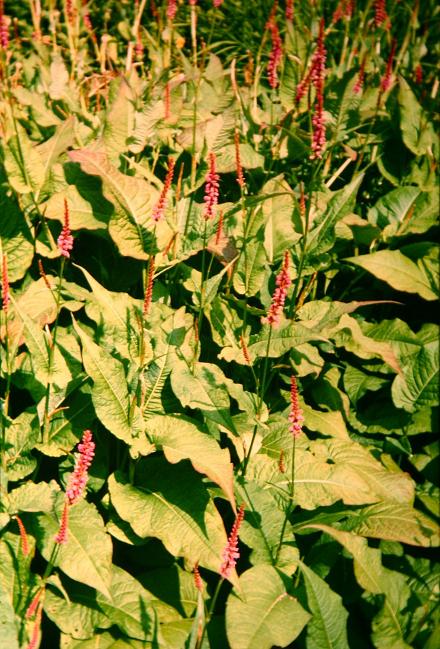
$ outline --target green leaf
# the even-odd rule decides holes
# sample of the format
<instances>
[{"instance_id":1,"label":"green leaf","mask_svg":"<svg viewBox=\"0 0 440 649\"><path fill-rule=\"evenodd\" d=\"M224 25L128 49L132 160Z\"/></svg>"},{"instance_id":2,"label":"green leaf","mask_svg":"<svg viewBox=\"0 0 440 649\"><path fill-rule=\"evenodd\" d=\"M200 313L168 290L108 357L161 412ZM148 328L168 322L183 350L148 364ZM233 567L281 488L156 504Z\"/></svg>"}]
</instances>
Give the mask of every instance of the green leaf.
<instances>
[{"instance_id":1,"label":"green leaf","mask_svg":"<svg viewBox=\"0 0 440 649\"><path fill-rule=\"evenodd\" d=\"M140 311L141 305L126 293L108 291L98 282L92 276L86 269L78 265L77 267L82 271L92 291L93 299L88 304L86 309L87 313L100 327L105 342L120 353L125 358L130 358L132 350L137 342L137 332L134 328L135 322L135 310L137 305Z\"/></svg>"},{"instance_id":2,"label":"green leaf","mask_svg":"<svg viewBox=\"0 0 440 649\"><path fill-rule=\"evenodd\" d=\"M404 143L415 155L427 155L429 152L432 157L432 148L437 144L437 138L433 127L424 114L423 110L407 82L403 77L399 77L399 87L398 100L400 112L400 126Z\"/></svg>"},{"instance_id":3,"label":"green leaf","mask_svg":"<svg viewBox=\"0 0 440 649\"><path fill-rule=\"evenodd\" d=\"M234 288L240 295L255 296L260 290L266 273L267 263L267 255L262 241L256 239L252 239L246 244L246 248L242 250L234 273L233 282Z\"/></svg>"},{"instance_id":4,"label":"green leaf","mask_svg":"<svg viewBox=\"0 0 440 649\"><path fill-rule=\"evenodd\" d=\"M15 620L14 610L8 594L4 588L0 579L0 646L10 649L19 649L18 630Z\"/></svg>"},{"instance_id":5,"label":"green leaf","mask_svg":"<svg viewBox=\"0 0 440 649\"><path fill-rule=\"evenodd\" d=\"M299 551L291 544L284 543L280 545L283 533L284 539L289 539L293 537L293 531L290 523L285 521L285 513L279 509L273 495L255 482L249 481L236 487L241 502L245 502L245 517L240 528L240 540L252 549L250 560L253 565L266 564L275 566L290 576L295 571L299 557Z\"/></svg>"},{"instance_id":6,"label":"green leaf","mask_svg":"<svg viewBox=\"0 0 440 649\"><path fill-rule=\"evenodd\" d=\"M392 649L410 649L409 645L405 642L403 624L400 613L405 606L409 596L409 590L404 575L384 568L381 562L381 554L379 550L368 547L366 540L353 534L320 524L311 524L309 528L318 529L327 533L342 545L353 556L355 576L360 586L369 592L375 594L385 594L385 599L383 608L373 623L375 646L379 649ZM387 640L383 644L383 635Z\"/></svg>"},{"instance_id":7,"label":"green leaf","mask_svg":"<svg viewBox=\"0 0 440 649\"><path fill-rule=\"evenodd\" d=\"M58 550L54 563L71 578L98 590L110 598L109 590L111 579L112 545L110 536L106 533L103 521L93 505L83 500L69 508L68 529L68 538L66 543L58 544ZM32 518L31 531L36 538L39 550L47 561L51 558L55 543L54 538L58 532L65 500L65 495L61 493L57 495L55 511L50 513L37 514Z\"/></svg>"},{"instance_id":8,"label":"green leaf","mask_svg":"<svg viewBox=\"0 0 440 649\"><path fill-rule=\"evenodd\" d=\"M348 505L369 504L383 500L388 502L409 503L414 497L414 486L408 475L403 472L394 473L387 470L364 448L356 442L333 438L311 442L308 450L297 446L295 452L295 501L304 509L311 510L320 506L328 506L340 499ZM292 455L291 444L284 449L286 464L286 474L280 474L277 461L268 458L260 454L253 457L249 465L250 472L261 485L269 483L277 486L281 493L288 495L287 487Z\"/></svg>"},{"instance_id":9,"label":"green leaf","mask_svg":"<svg viewBox=\"0 0 440 649\"><path fill-rule=\"evenodd\" d=\"M49 483L43 482L36 483L29 481L10 491L8 498L9 502L8 510L13 514L23 512L49 512L53 509L56 493L59 489L58 485L54 482Z\"/></svg>"},{"instance_id":10,"label":"green leaf","mask_svg":"<svg viewBox=\"0 0 440 649\"><path fill-rule=\"evenodd\" d=\"M307 604L312 616L307 626L307 649L349 649L346 630L348 614L342 603L342 598L332 590L324 580L302 562L299 563L304 579L307 597Z\"/></svg>"},{"instance_id":11,"label":"green leaf","mask_svg":"<svg viewBox=\"0 0 440 649\"><path fill-rule=\"evenodd\" d=\"M323 212L314 219L312 228L308 235L307 244L307 251L309 255L321 255L332 247L334 243L334 230L336 223L353 210L355 203L357 193L363 179L363 173L354 178L351 182L336 192L332 192L326 208Z\"/></svg>"},{"instance_id":12,"label":"green leaf","mask_svg":"<svg viewBox=\"0 0 440 649\"><path fill-rule=\"evenodd\" d=\"M208 363L197 363L192 373L185 362L175 362L171 374L171 383L173 391L184 407L189 407L195 409L200 409L205 418L218 424L235 434L235 428L230 415L230 403L228 391L225 385L226 378L218 366Z\"/></svg>"},{"instance_id":13,"label":"green leaf","mask_svg":"<svg viewBox=\"0 0 440 649\"><path fill-rule=\"evenodd\" d=\"M377 278L387 283L393 288L399 291L417 294L424 299L430 301L438 299L437 295L432 289L431 285L417 264L403 254L398 250L382 250L370 254L347 258L346 261L362 268L372 274Z\"/></svg>"},{"instance_id":14,"label":"green leaf","mask_svg":"<svg viewBox=\"0 0 440 649\"><path fill-rule=\"evenodd\" d=\"M17 134L10 137L5 146L4 151L4 163L9 182L12 187L17 193L22 194L37 193L41 188L45 179L45 168L41 157L34 143L32 143L24 128L17 124Z\"/></svg>"},{"instance_id":15,"label":"green leaf","mask_svg":"<svg viewBox=\"0 0 440 649\"><path fill-rule=\"evenodd\" d=\"M6 255L8 267L8 276L11 283L23 278L23 277L31 264L34 252L32 236L28 225L24 216L18 206L15 200L8 197L2 192L0 195L0 214L8 216L0 218L0 235L1 253Z\"/></svg>"},{"instance_id":16,"label":"green leaf","mask_svg":"<svg viewBox=\"0 0 440 649\"><path fill-rule=\"evenodd\" d=\"M275 645L279 647L287 647L299 634L310 618L309 614L304 610L294 597L288 594L282 579L274 567L259 565L248 570L240 576L239 583L240 590L239 595L234 592L228 598L226 608L226 630L231 649L271 649Z\"/></svg>"},{"instance_id":17,"label":"green leaf","mask_svg":"<svg viewBox=\"0 0 440 649\"><path fill-rule=\"evenodd\" d=\"M439 545L439 533L438 526L425 515L412 508L410 504L386 503L381 502L361 509L351 514L344 528L361 536L401 542L417 546L427 547Z\"/></svg>"},{"instance_id":18,"label":"green leaf","mask_svg":"<svg viewBox=\"0 0 440 649\"><path fill-rule=\"evenodd\" d=\"M103 131L103 140L110 159L116 164L119 164L119 155L128 151L129 140L134 129L135 107L135 94L128 80L124 76L113 80L111 90L114 94L114 98L110 106L106 112Z\"/></svg>"},{"instance_id":19,"label":"green leaf","mask_svg":"<svg viewBox=\"0 0 440 649\"><path fill-rule=\"evenodd\" d=\"M406 236L410 233L424 233L436 224L438 212L438 196L436 192L422 192L418 187L410 186L404 186L393 190L378 200L368 213L368 220L382 229L382 238L386 241L394 237Z\"/></svg>"},{"instance_id":20,"label":"green leaf","mask_svg":"<svg viewBox=\"0 0 440 649\"><path fill-rule=\"evenodd\" d=\"M97 596L97 603L104 614L126 634L130 637L139 639L145 642L150 641L154 634L153 612L151 606L151 597L138 581L127 572L113 564L110 588L111 595L106 597L100 592Z\"/></svg>"},{"instance_id":21,"label":"green leaf","mask_svg":"<svg viewBox=\"0 0 440 649\"><path fill-rule=\"evenodd\" d=\"M74 327L81 341L83 352L83 360L86 371L93 381L92 398L94 407L98 417L107 429L118 438L130 444L140 431L133 430L133 425L130 419L130 406L128 388L123 364L99 346L74 322Z\"/></svg>"},{"instance_id":22,"label":"green leaf","mask_svg":"<svg viewBox=\"0 0 440 649\"><path fill-rule=\"evenodd\" d=\"M269 197L263 202L262 209L265 219L264 236L264 246L269 263L273 263L274 260L279 260L286 249L291 247L303 236L295 230L292 217L295 204L294 198L290 187L282 177L278 177L266 182L261 191L262 194Z\"/></svg>"},{"instance_id":23,"label":"green leaf","mask_svg":"<svg viewBox=\"0 0 440 649\"><path fill-rule=\"evenodd\" d=\"M61 632L67 634L76 639L88 639L93 637L96 629L105 629L110 627L112 623L98 606L97 601L96 592L76 582L72 582L68 587L69 601L59 594L59 590L51 585L46 589L44 601L44 610L47 616L54 622Z\"/></svg>"},{"instance_id":24,"label":"green leaf","mask_svg":"<svg viewBox=\"0 0 440 649\"><path fill-rule=\"evenodd\" d=\"M117 245L121 255L143 260L147 260L151 252L153 223L151 217L153 207L158 198L158 191L143 179L123 174L116 169L108 159L105 153L83 149L69 152L71 160L80 164L83 171L88 174L98 176L102 179L104 196L113 204L114 210L109 223L109 234Z\"/></svg>"},{"instance_id":25,"label":"green leaf","mask_svg":"<svg viewBox=\"0 0 440 649\"><path fill-rule=\"evenodd\" d=\"M221 519L204 486L192 469L181 463L173 467L160 458L146 458L141 486L137 487L126 484L121 474L113 474L109 479L109 490L113 506L122 519L128 521L137 535L143 538L153 536L160 539L172 556L184 556L193 566L197 561L202 566L219 573L222 558L222 554L227 542L226 533Z\"/></svg>"},{"instance_id":26,"label":"green leaf","mask_svg":"<svg viewBox=\"0 0 440 649\"><path fill-rule=\"evenodd\" d=\"M18 303L12 298L15 309L21 320L24 326L24 334L26 345L29 351L35 378L44 385L50 383L61 389L66 387L72 377L66 362L58 346L54 347L52 363L49 362L49 347L50 343L47 336L33 320L27 314L23 309L19 307Z\"/></svg>"},{"instance_id":27,"label":"green leaf","mask_svg":"<svg viewBox=\"0 0 440 649\"><path fill-rule=\"evenodd\" d=\"M25 411L13 420L7 420L5 435L5 460L8 479L12 481L20 480L30 474L36 467L37 461L32 451L40 437L40 429L37 412Z\"/></svg>"},{"instance_id":28,"label":"green leaf","mask_svg":"<svg viewBox=\"0 0 440 649\"><path fill-rule=\"evenodd\" d=\"M174 464L188 458L196 471L206 475L214 482L220 486L231 503L235 508L235 502L233 490L233 468L228 450L220 448L216 441L206 433L202 432L196 424L186 418L174 416L156 416L149 419L146 428L148 436L154 444L162 449L168 461Z\"/></svg>"},{"instance_id":29,"label":"green leaf","mask_svg":"<svg viewBox=\"0 0 440 649\"><path fill-rule=\"evenodd\" d=\"M277 328L272 328L268 325L263 326L259 334L251 335L247 345L250 358L252 362L265 357L267 351L268 358L276 358L304 343L313 340L326 340L310 329L303 326L302 324L285 321ZM223 348L218 358L228 361L235 361L243 363L243 353L240 347L233 348L228 346Z\"/></svg>"},{"instance_id":30,"label":"green leaf","mask_svg":"<svg viewBox=\"0 0 440 649\"><path fill-rule=\"evenodd\" d=\"M413 412L423 406L434 406L438 404L439 371L439 355L438 328L434 325L425 325L416 340L419 345L415 346L416 352L404 359L403 372L396 377L392 385L392 395L393 401L397 407ZM424 330L427 334L425 340L421 339L421 334Z\"/></svg>"},{"instance_id":31,"label":"green leaf","mask_svg":"<svg viewBox=\"0 0 440 649\"><path fill-rule=\"evenodd\" d=\"M57 127L53 136L41 144L36 147L43 164L44 176L44 182L43 186L46 185L52 171L53 167L59 156L67 150L72 144L74 140L74 132L75 118L70 116L60 124ZM35 199L38 201L41 189L36 192ZM63 208L61 215L65 212Z\"/></svg>"}]
</instances>

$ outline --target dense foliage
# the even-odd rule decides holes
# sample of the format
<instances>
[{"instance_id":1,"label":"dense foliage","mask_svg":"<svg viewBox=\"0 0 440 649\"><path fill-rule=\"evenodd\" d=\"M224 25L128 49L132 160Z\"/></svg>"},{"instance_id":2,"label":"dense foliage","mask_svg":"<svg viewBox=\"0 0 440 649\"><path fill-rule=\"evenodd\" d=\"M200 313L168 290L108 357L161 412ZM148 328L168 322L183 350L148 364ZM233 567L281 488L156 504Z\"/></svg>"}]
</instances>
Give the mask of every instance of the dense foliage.
<instances>
[{"instance_id":1,"label":"dense foliage","mask_svg":"<svg viewBox=\"0 0 440 649\"><path fill-rule=\"evenodd\" d=\"M314 649L435 649L440 643L439 573L432 547L438 545L438 328L434 313L438 296L438 143L435 112L438 93L438 8L434 2L285 0L273 5L266 0L134 1L32 0L0 3L0 249L2 273L1 329L0 646L10 649L124 649L270 649L275 646Z\"/></svg>"}]
</instances>

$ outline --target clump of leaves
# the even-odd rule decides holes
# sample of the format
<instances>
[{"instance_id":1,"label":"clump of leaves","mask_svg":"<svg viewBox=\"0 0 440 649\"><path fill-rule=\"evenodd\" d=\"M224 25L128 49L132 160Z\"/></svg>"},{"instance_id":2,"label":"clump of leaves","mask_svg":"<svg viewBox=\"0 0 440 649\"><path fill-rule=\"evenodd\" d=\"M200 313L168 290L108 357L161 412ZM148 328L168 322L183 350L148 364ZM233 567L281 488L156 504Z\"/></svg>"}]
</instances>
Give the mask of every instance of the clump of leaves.
<instances>
[{"instance_id":1,"label":"clump of leaves","mask_svg":"<svg viewBox=\"0 0 440 649\"><path fill-rule=\"evenodd\" d=\"M435 104L438 91L434 3L295 3L239 2L89 3L68 0L20 7L0 2L1 144L0 186L1 308L0 643L12 649L114 647L269 649L273 647L433 648L439 641L438 573L433 553L438 541L438 326L432 311L438 296L438 143Z\"/></svg>"}]
</instances>

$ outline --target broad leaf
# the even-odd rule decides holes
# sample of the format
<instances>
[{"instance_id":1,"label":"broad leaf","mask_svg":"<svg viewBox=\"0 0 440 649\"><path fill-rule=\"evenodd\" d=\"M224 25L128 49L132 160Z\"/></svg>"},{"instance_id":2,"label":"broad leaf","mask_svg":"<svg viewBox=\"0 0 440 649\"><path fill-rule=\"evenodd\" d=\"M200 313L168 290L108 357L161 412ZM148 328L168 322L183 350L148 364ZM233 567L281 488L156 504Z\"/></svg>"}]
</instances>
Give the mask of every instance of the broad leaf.
<instances>
[{"instance_id":1,"label":"broad leaf","mask_svg":"<svg viewBox=\"0 0 440 649\"><path fill-rule=\"evenodd\" d=\"M206 489L193 470L182 464L172 466L157 458L147 458L140 487L128 485L119 473L109 477L109 489L112 503L121 518L129 522L136 534L141 537L153 536L160 539L171 554L185 557L192 566L197 562L202 566L219 573L224 548L227 540L222 521L210 498Z\"/></svg>"},{"instance_id":2,"label":"broad leaf","mask_svg":"<svg viewBox=\"0 0 440 649\"><path fill-rule=\"evenodd\" d=\"M307 597L307 604L312 616L307 626L307 649L349 649L346 629L348 614L342 603L341 597L332 590L325 581L303 563L300 562L301 571L303 575Z\"/></svg>"},{"instance_id":3,"label":"broad leaf","mask_svg":"<svg viewBox=\"0 0 440 649\"><path fill-rule=\"evenodd\" d=\"M151 232L152 226L151 215L153 207L158 198L158 192L143 179L125 175L118 171L108 159L105 153L88 150L77 150L69 153L71 160L80 164L82 169L85 173L98 176L102 179L104 196L113 204L114 209L109 226L109 232L118 247L121 254L143 260L147 260L152 250L153 241Z\"/></svg>"},{"instance_id":4,"label":"broad leaf","mask_svg":"<svg viewBox=\"0 0 440 649\"><path fill-rule=\"evenodd\" d=\"M310 618L309 614L303 609L296 599L287 592L283 581L278 572L271 566L259 565L248 570L240 576L239 583L240 590L238 594L232 592L227 601L226 612L226 630L231 649L271 649L275 645L279 647L287 647L299 634Z\"/></svg>"},{"instance_id":5,"label":"broad leaf","mask_svg":"<svg viewBox=\"0 0 440 649\"><path fill-rule=\"evenodd\" d=\"M110 536L106 533L103 521L94 505L88 503L83 500L69 508L68 529L67 543L58 544L58 550L54 563L71 578L98 590L110 598L112 547ZM32 532L36 538L39 549L45 559L49 561L55 546L55 537L59 529L64 503L64 494L59 494L56 501L56 512L35 515L31 527Z\"/></svg>"},{"instance_id":6,"label":"broad leaf","mask_svg":"<svg viewBox=\"0 0 440 649\"><path fill-rule=\"evenodd\" d=\"M157 416L149 419L147 424L146 431L149 437L154 444L162 449L168 461L174 464L184 459L189 459L196 471L206 475L214 482L220 486L231 503L235 508L235 501L233 491L233 468L228 450L220 448L215 440L206 433L202 432L196 424L189 420L182 417L170 416Z\"/></svg>"}]
</instances>

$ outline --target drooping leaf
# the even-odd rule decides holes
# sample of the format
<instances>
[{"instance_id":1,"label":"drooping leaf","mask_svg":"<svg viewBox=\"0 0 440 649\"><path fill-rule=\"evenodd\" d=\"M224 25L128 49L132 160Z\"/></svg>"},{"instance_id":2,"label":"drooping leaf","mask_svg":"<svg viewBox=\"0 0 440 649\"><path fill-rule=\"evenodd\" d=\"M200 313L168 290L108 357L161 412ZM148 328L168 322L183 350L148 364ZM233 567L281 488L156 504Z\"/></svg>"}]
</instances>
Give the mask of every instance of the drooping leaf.
<instances>
[{"instance_id":1,"label":"drooping leaf","mask_svg":"<svg viewBox=\"0 0 440 649\"><path fill-rule=\"evenodd\" d=\"M225 383L225 378L219 367L213 364L205 363L196 363L193 373L185 362L179 362L174 364L171 374L171 383L173 391L179 399L184 407L189 407L200 410L206 418L224 427L235 435L235 428L229 412L230 404L229 396Z\"/></svg>"},{"instance_id":2,"label":"drooping leaf","mask_svg":"<svg viewBox=\"0 0 440 649\"><path fill-rule=\"evenodd\" d=\"M426 516L412 507L408 504L394 503L378 503L361 509L352 513L344 527L349 530L361 536L401 542L417 546L427 547L439 545L439 530L437 525Z\"/></svg>"},{"instance_id":3,"label":"drooping leaf","mask_svg":"<svg viewBox=\"0 0 440 649\"><path fill-rule=\"evenodd\" d=\"M106 532L102 518L98 513L95 506L83 500L69 508L68 531L67 543L58 544L58 551L55 559L56 565L72 579L87 585L110 597L112 546L110 537ZM54 539L59 529L64 503L64 494L60 493L56 500L55 511L50 513L36 514L32 520L31 531L36 538L39 550L48 562L55 545Z\"/></svg>"},{"instance_id":4,"label":"drooping leaf","mask_svg":"<svg viewBox=\"0 0 440 649\"><path fill-rule=\"evenodd\" d=\"M220 486L231 503L235 508L235 502L233 490L233 469L228 450L220 448L215 440L206 433L202 432L196 424L186 418L173 416L157 416L149 419L146 428L148 436L154 444L162 449L168 461L174 464L184 459L189 459L196 470L206 475L214 482Z\"/></svg>"},{"instance_id":5,"label":"drooping leaf","mask_svg":"<svg viewBox=\"0 0 440 649\"><path fill-rule=\"evenodd\" d=\"M307 626L307 649L349 649L346 626L348 614L342 603L341 597L332 590L327 583L305 564L300 562L301 571L303 575L307 597L307 604L312 616Z\"/></svg>"},{"instance_id":6,"label":"drooping leaf","mask_svg":"<svg viewBox=\"0 0 440 649\"><path fill-rule=\"evenodd\" d=\"M360 255L356 257L347 258L346 261L362 268L372 274L379 279L386 282L393 288L399 291L413 293L417 294L424 299L430 301L438 299L438 295L434 293L430 284L416 263L406 256L399 250L382 250L365 255Z\"/></svg>"},{"instance_id":7,"label":"drooping leaf","mask_svg":"<svg viewBox=\"0 0 440 649\"><path fill-rule=\"evenodd\" d=\"M226 630L231 649L272 649L273 646L286 647L297 637L310 618L309 614L303 609L296 599L288 593L281 577L275 568L265 565L258 565L248 570L241 575L239 581L240 590L238 594L232 592L227 600L226 613Z\"/></svg>"},{"instance_id":8,"label":"drooping leaf","mask_svg":"<svg viewBox=\"0 0 440 649\"><path fill-rule=\"evenodd\" d=\"M86 371L93 381L92 398L94 407L98 416L104 425L117 437L128 443L132 442L140 433L139 428L135 430L130 417L130 405L128 389L124 368L121 362L112 356L104 349L96 344L75 322L74 324L75 329L81 341L83 352L83 360ZM135 424L139 424L139 420L135 419Z\"/></svg>"},{"instance_id":9,"label":"drooping leaf","mask_svg":"<svg viewBox=\"0 0 440 649\"><path fill-rule=\"evenodd\" d=\"M108 159L105 153L83 149L69 152L69 156L73 162L78 162L85 173L98 176L102 179L104 196L113 204L114 210L109 223L109 232L118 247L121 254L146 261L151 253L153 240L151 231L152 225L151 215L153 207L158 198L158 191L143 179L125 175L118 171Z\"/></svg>"},{"instance_id":10,"label":"drooping leaf","mask_svg":"<svg viewBox=\"0 0 440 649\"><path fill-rule=\"evenodd\" d=\"M148 594L139 582L127 572L113 564L111 572L110 595L106 596L100 592L97 596L97 603L104 614L126 634L130 637L139 639L145 642L150 641L154 635L154 627L153 612L151 606L151 600Z\"/></svg>"},{"instance_id":11,"label":"drooping leaf","mask_svg":"<svg viewBox=\"0 0 440 649\"><path fill-rule=\"evenodd\" d=\"M141 485L137 487L126 484L121 475L115 474L109 478L109 489L112 503L121 518L129 522L136 534L141 537L153 536L161 540L169 552L175 556L184 556L193 566L197 561L202 566L219 573L222 557L222 553L227 541L222 521L205 488L192 469L188 469L183 463L173 467L163 460L148 457Z\"/></svg>"}]
</instances>

